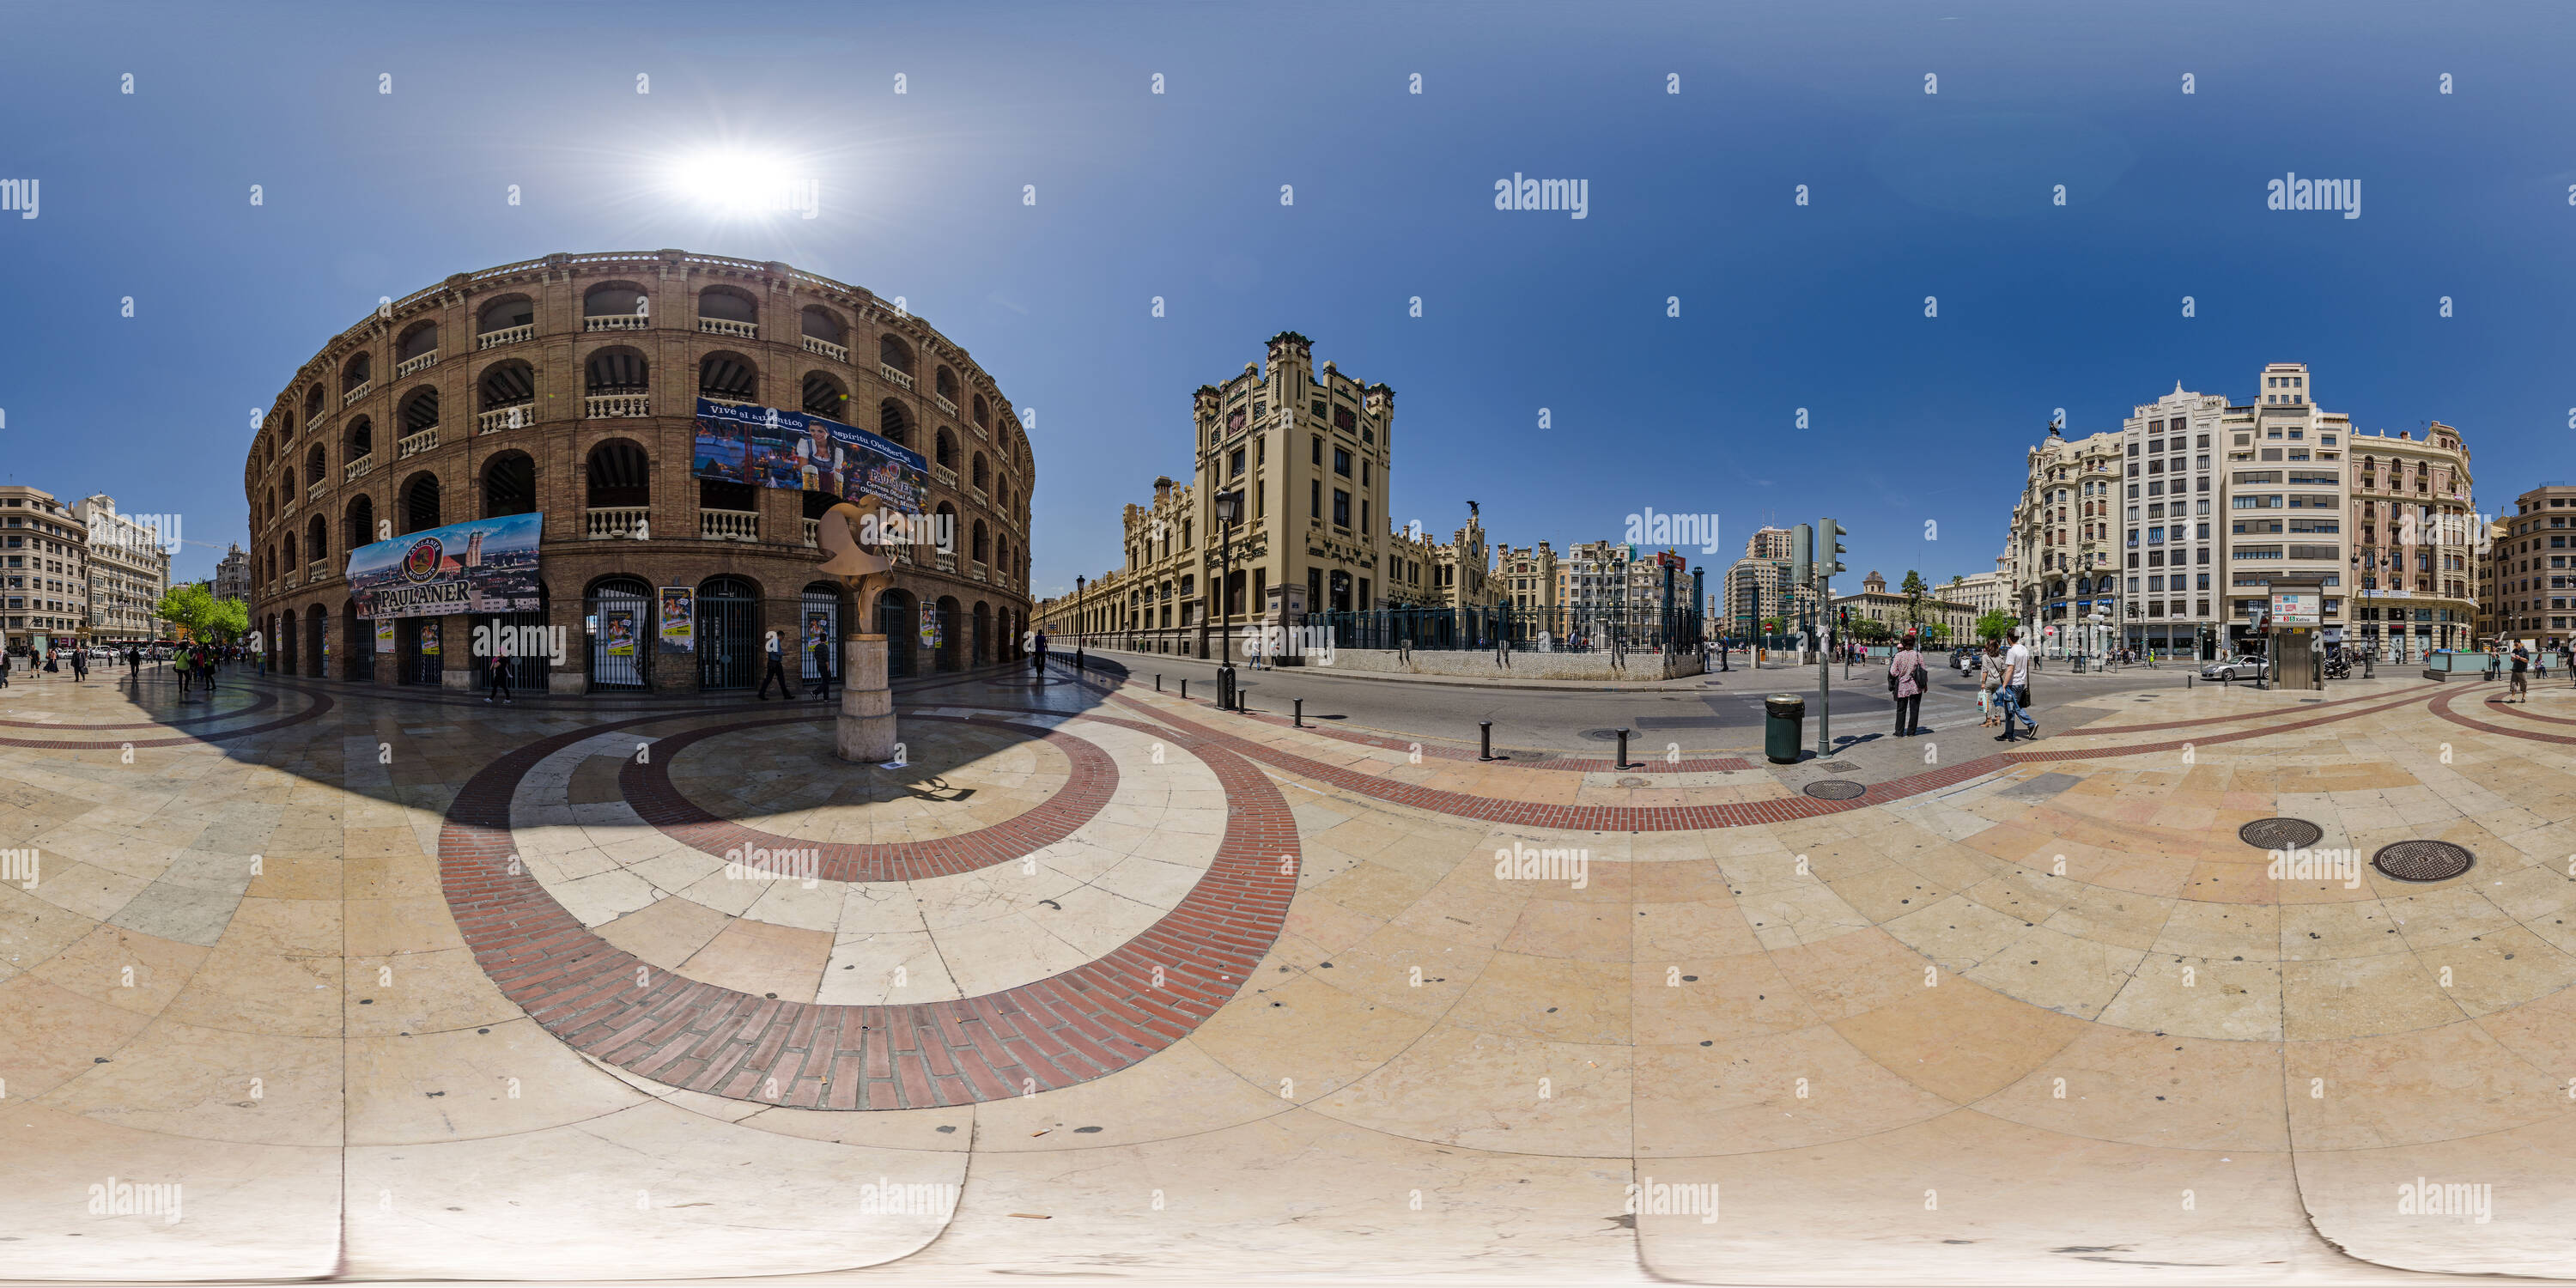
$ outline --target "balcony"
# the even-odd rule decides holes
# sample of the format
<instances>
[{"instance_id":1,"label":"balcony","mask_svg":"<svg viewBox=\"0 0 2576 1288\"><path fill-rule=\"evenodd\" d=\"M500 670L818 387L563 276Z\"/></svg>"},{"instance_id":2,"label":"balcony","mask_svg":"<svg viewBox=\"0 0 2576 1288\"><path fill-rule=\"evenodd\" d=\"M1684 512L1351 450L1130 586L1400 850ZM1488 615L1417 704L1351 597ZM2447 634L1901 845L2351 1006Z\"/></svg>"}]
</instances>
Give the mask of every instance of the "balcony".
<instances>
[{"instance_id":1,"label":"balcony","mask_svg":"<svg viewBox=\"0 0 2576 1288\"><path fill-rule=\"evenodd\" d=\"M598 332L648 329L650 315L640 314L613 314L597 316L588 316L583 319L583 332Z\"/></svg>"},{"instance_id":2,"label":"balcony","mask_svg":"<svg viewBox=\"0 0 2576 1288\"><path fill-rule=\"evenodd\" d=\"M714 318L700 318L698 326L703 333L746 339L758 339L758 328L756 323Z\"/></svg>"},{"instance_id":3,"label":"balcony","mask_svg":"<svg viewBox=\"0 0 2576 1288\"><path fill-rule=\"evenodd\" d=\"M372 453L370 452L348 462L344 468L344 482L354 481L366 475L372 468Z\"/></svg>"},{"instance_id":4,"label":"balcony","mask_svg":"<svg viewBox=\"0 0 2576 1288\"><path fill-rule=\"evenodd\" d=\"M908 373L900 371L889 364L880 361L880 372L884 379L909 391L914 388L914 378Z\"/></svg>"},{"instance_id":5,"label":"balcony","mask_svg":"<svg viewBox=\"0 0 2576 1288\"><path fill-rule=\"evenodd\" d=\"M306 495L307 500L319 501L327 486L323 480L317 480L307 488Z\"/></svg>"},{"instance_id":6,"label":"balcony","mask_svg":"<svg viewBox=\"0 0 2576 1288\"><path fill-rule=\"evenodd\" d=\"M954 470L948 466L934 463L931 468L934 479L949 488L954 489L958 486L958 479Z\"/></svg>"},{"instance_id":7,"label":"balcony","mask_svg":"<svg viewBox=\"0 0 2576 1288\"><path fill-rule=\"evenodd\" d=\"M752 407L758 405L748 400L720 397L706 391L702 390L699 396L702 400L724 406L735 407Z\"/></svg>"},{"instance_id":8,"label":"balcony","mask_svg":"<svg viewBox=\"0 0 2576 1288\"><path fill-rule=\"evenodd\" d=\"M477 414L477 433L484 434L528 427L534 424L533 401L483 411Z\"/></svg>"},{"instance_id":9,"label":"balcony","mask_svg":"<svg viewBox=\"0 0 2576 1288\"><path fill-rule=\"evenodd\" d=\"M651 415L649 394L643 393L586 394L584 401L584 417L588 419L645 417Z\"/></svg>"},{"instance_id":10,"label":"balcony","mask_svg":"<svg viewBox=\"0 0 2576 1288\"><path fill-rule=\"evenodd\" d=\"M342 397L342 407L346 408L354 405L367 395L372 390L372 379L361 381L344 389Z\"/></svg>"},{"instance_id":11,"label":"balcony","mask_svg":"<svg viewBox=\"0 0 2576 1288\"><path fill-rule=\"evenodd\" d=\"M590 539L613 539L631 536L646 523L650 507L592 507L585 511L585 538Z\"/></svg>"},{"instance_id":12,"label":"balcony","mask_svg":"<svg viewBox=\"0 0 2576 1288\"><path fill-rule=\"evenodd\" d=\"M808 547L819 547L819 520L812 518L804 518L802 522L802 544Z\"/></svg>"},{"instance_id":13,"label":"balcony","mask_svg":"<svg viewBox=\"0 0 2576 1288\"><path fill-rule=\"evenodd\" d=\"M955 418L960 415L959 409L953 401L943 395L934 393L933 398L936 405L949 417Z\"/></svg>"},{"instance_id":14,"label":"balcony","mask_svg":"<svg viewBox=\"0 0 2576 1288\"><path fill-rule=\"evenodd\" d=\"M327 559L317 559L308 564L304 575L308 584L318 585L336 576Z\"/></svg>"},{"instance_id":15,"label":"balcony","mask_svg":"<svg viewBox=\"0 0 2576 1288\"><path fill-rule=\"evenodd\" d=\"M402 438L398 442L398 460L405 459L436 448L439 442L439 429L435 425Z\"/></svg>"},{"instance_id":16,"label":"balcony","mask_svg":"<svg viewBox=\"0 0 2576 1288\"><path fill-rule=\"evenodd\" d=\"M290 570L279 578L279 588L283 590L292 589L300 584L300 573Z\"/></svg>"},{"instance_id":17,"label":"balcony","mask_svg":"<svg viewBox=\"0 0 2576 1288\"><path fill-rule=\"evenodd\" d=\"M709 509L702 509L700 513L700 532L703 539L720 540L759 541L759 515L755 512Z\"/></svg>"},{"instance_id":18,"label":"balcony","mask_svg":"<svg viewBox=\"0 0 2576 1288\"><path fill-rule=\"evenodd\" d=\"M840 362L847 363L850 357L850 352L847 346L810 336L805 336L800 340L805 351Z\"/></svg>"},{"instance_id":19,"label":"balcony","mask_svg":"<svg viewBox=\"0 0 2576 1288\"><path fill-rule=\"evenodd\" d=\"M991 574L988 565L978 562L970 562L968 575L971 580L978 582L990 582Z\"/></svg>"},{"instance_id":20,"label":"balcony","mask_svg":"<svg viewBox=\"0 0 2576 1288\"><path fill-rule=\"evenodd\" d=\"M934 564L939 571L953 574L957 567L957 558L953 551L934 551Z\"/></svg>"},{"instance_id":21,"label":"balcony","mask_svg":"<svg viewBox=\"0 0 2576 1288\"><path fill-rule=\"evenodd\" d=\"M401 360L396 367L396 379L407 378L436 364L438 360L438 351L434 348L413 357Z\"/></svg>"},{"instance_id":22,"label":"balcony","mask_svg":"<svg viewBox=\"0 0 2576 1288\"><path fill-rule=\"evenodd\" d=\"M477 351L535 338L536 330L532 323L504 328L477 336Z\"/></svg>"}]
</instances>

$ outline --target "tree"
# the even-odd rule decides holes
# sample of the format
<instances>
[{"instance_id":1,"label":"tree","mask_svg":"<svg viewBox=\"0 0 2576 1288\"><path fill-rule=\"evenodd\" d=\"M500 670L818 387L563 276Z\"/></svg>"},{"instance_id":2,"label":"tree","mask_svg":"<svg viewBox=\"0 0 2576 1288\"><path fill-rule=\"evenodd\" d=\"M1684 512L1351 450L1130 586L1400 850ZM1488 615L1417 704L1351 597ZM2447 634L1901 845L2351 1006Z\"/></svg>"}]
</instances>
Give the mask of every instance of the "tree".
<instances>
[{"instance_id":1,"label":"tree","mask_svg":"<svg viewBox=\"0 0 2576 1288\"><path fill-rule=\"evenodd\" d=\"M247 604L239 598L226 598L214 604L205 624L205 630L219 641L229 643L246 635L249 629L249 616Z\"/></svg>"},{"instance_id":2,"label":"tree","mask_svg":"<svg viewBox=\"0 0 2576 1288\"><path fill-rule=\"evenodd\" d=\"M1924 642L1927 647L1940 647L1948 642L1951 629L1946 623L1932 622L1927 624L1922 628Z\"/></svg>"},{"instance_id":3,"label":"tree","mask_svg":"<svg viewBox=\"0 0 2576 1288\"><path fill-rule=\"evenodd\" d=\"M1854 620L1852 624L1853 633L1866 642L1874 643L1892 639L1895 633L1892 627L1886 622L1876 618L1860 617Z\"/></svg>"},{"instance_id":4,"label":"tree","mask_svg":"<svg viewBox=\"0 0 2576 1288\"><path fill-rule=\"evenodd\" d=\"M2008 612L1993 610L1982 615L1976 620L1975 632L1979 639L2001 640L2005 633L2018 627L2018 619Z\"/></svg>"},{"instance_id":5,"label":"tree","mask_svg":"<svg viewBox=\"0 0 2576 1288\"><path fill-rule=\"evenodd\" d=\"M1909 569L1902 580L1901 589L1905 597L1908 623L1921 624L1921 606L1929 591L1929 586L1918 571Z\"/></svg>"},{"instance_id":6,"label":"tree","mask_svg":"<svg viewBox=\"0 0 2576 1288\"><path fill-rule=\"evenodd\" d=\"M207 631L216 610L215 602L209 590L204 586L183 583L169 587L155 608L155 616L187 631L192 637L201 636Z\"/></svg>"}]
</instances>

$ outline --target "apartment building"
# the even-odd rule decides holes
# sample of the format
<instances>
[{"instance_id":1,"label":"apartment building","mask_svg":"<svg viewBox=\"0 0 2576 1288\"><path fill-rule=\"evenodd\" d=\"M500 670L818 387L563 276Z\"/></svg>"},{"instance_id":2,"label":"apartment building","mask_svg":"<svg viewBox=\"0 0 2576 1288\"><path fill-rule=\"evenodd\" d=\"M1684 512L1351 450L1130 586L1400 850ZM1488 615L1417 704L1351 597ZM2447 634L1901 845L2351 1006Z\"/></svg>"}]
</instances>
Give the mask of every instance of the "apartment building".
<instances>
[{"instance_id":1,"label":"apartment building","mask_svg":"<svg viewBox=\"0 0 2576 1288\"><path fill-rule=\"evenodd\" d=\"M20 485L0 486L0 602L6 647L15 652L43 653L70 645L89 634L87 529L72 510L41 489Z\"/></svg>"},{"instance_id":2,"label":"apartment building","mask_svg":"<svg viewBox=\"0 0 2576 1288\"><path fill-rule=\"evenodd\" d=\"M2511 512L2495 520L2493 543L2487 553L2487 582L2493 589L2492 636L2554 645L2576 635L2576 482L2545 482L2519 495Z\"/></svg>"},{"instance_id":3,"label":"apartment building","mask_svg":"<svg viewBox=\"0 0 2576 1288\"><path fill-rule=\"evenodd\" d=\"M2116 599L2124 647L2170 654L2199 655L2214 650L2223 620L2224 580L2224 520L2213 512L2225 499L2213 441L2225 433L2226 398L2184 390L2178 380L2173 391L2150 403L2136 406L2123 425L2120 512L2121 578Z\"/></svg>"},{"instance_id":4,"label":"apartment building","mask_svg":"<svg viewBox=\"0 0 2576 1288\"><path fill-rule=\"evenodd\" d=\"M2013 612L2021 619L2024 638L2049 656L2104 652L2119 639L2122 567L2126 441L2122 431L2103 431L2070 442L2053 422L2042 441L2027 450L2025 485L2014 506L2008 531L2006 559L2015 576ZM2133 493L2143 505L2143 472Z\"/></svg>"},{"instance_id":5,"label":"apartment building","mask_svg":"<svg viewBox=\"0 0 2576 1288\"><path fill-rule=\"evenodd\" d=\"M1534 547L1512 548L1507 546L1498 550L1499 590L1504 602L1518 610L1554 610L1558 605L1557 559L1548 541L1541 541Z\"/></svg>"},{"instance_id":6,"label":"apartment building","mask_svg":"<svg viewBox=\"0 0 2576 1288\"><path fill-rule=\"evenodd\" d=\"M2271 363L2259 372L2260 398L2253 404L2228 407L2219 421L2226 459L2225 607L2221 615L2229 647L2262 648L2258 616L2268 610L2271 583L2283 580L2321 583L2321 640L2328 644L2344 641L2348 627L2347 547L2343 527L2349 508L2348 480L2349 416L2323 410L2317 403L2311 373L2304 363Z\"/></svg>"},{"instance_id":7,"label":"apartment building","mask_svg":"<svg viewBox=\"0 0 2576 1288\"><path fill-rule=\"evenodd\" d=\"M155 611L169 582L169 565L175 543L161 530L159 518L147 522L118 513L112 496L102 493L86 497L72 508L87 537L87 622L92 640L104 644L150 642L161 633Z\"/></svg>"},{"instance_id":8,"label":"apartment building","mask_svg":"<svg viewBox=\"0 0 2576 1288\"><path fill-rule=\"evenodd\" d=\"M2470 647L2479 638L2478 569L2483 521L2475 513L2469 454L2457 430L2436 420L2419 437L2408 431L2355 432L2344 443L2350 481L2350 566L2354 574L2349 632L2374 656L2413 662L2434 649Z\"/></svg>"}]
</instances>

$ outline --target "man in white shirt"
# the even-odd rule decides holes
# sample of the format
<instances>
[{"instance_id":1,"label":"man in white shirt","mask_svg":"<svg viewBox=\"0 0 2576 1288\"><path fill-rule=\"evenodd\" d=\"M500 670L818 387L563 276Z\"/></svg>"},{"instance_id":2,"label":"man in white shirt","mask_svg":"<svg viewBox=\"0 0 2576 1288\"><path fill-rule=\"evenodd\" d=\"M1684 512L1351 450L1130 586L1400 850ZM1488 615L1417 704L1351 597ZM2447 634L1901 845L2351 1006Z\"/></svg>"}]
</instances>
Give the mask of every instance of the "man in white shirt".
<instances>
[{"instance_id":1,"label":"man in white shirt","mask_svg":"<svg viewBox=\"0 0 2576 1288\"><path fill-rule=\"evenodd\" d=\"M2027 697L2028 672L2031 658L2029 649L2019 641L2019 631L2013 630L2006 633L2008 647L2003 659L2005 674L2003 687L1997 692L2004 715L2003 732L1995 740L2010 742L2016 740L2015 727L2016 718L2027 725L2031 737L2037 737L2037 725L2024 713L2023 704Z\"/></svg>"}]
</instances>

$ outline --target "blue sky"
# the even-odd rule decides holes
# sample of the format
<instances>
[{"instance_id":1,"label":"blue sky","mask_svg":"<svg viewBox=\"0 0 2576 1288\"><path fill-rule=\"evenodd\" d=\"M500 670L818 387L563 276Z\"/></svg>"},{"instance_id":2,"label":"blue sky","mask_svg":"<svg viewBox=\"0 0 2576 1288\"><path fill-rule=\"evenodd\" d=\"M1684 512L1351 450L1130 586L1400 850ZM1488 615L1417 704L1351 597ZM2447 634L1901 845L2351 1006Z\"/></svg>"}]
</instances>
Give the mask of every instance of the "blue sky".
<instances>
[{"instance_id":1,"label":"blue sky","mask_svg":"<svg viewBox=\"0 0 2576 1288\"><path fill-rule=\"evenodd\" d=\"M2462 427L2485 510L2540 479L2571 478L2570 250L2576 243L2576 12L2559 5L1932 3L1782 5L665 5L7 5L0 61L0 177L41 180L40 218L0 214L0 474L73 498L104 488L128 511L184 514L187 576L246 533L239 479L251 421L303 359L385 296L540 253L668 247L788 262L908 300L1037 413L1033 584L1042 595L1119 560L1118 506L1188 468L1190 391L1261 358L1264 337L1294 328L1346 371L1397 390L1392 517L1448 534L1476 498L1497 541L1613 539L1641 508L1722 515L1726 561L1753 526L1833 515L1853 529L1851 566L1946 577L1990 568L2027 448L2061 406L2074 434L2104 429L2175 385L2249 399L2264 361L2310 362L2321 402L2367 428ZM668 161L716 145L782 153L821 185L818 219L728 219L661 186ZM2289 173L2362 182L2362 217L2265 210L2265 181ZM1587 180L1589 217L1493 209L1493 181L1515 173Z\"/></svg>"}]
</instances>

